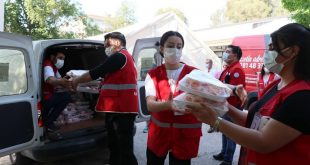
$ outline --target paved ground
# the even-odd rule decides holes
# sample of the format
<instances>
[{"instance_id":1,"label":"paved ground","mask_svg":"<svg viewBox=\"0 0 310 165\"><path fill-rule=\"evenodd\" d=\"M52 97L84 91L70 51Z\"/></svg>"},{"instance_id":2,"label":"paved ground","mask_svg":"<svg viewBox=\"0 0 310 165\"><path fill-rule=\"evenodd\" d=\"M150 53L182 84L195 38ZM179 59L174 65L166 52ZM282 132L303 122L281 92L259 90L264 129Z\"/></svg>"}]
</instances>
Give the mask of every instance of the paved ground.
<instances>
[{"instance_id":1,"label":"paved ground","mask_svg":"<svg viewBox=\"0 0 310 165\"><path fill-rule=\"evenodd\" d=\"M201 143L198 157L192 160L192 165L218 165L220 162L213 159L211 155L216 154L220 151L221 145L221 133L216 133L208 134L207 132L208 126L203 125L203 136L201 139ZM101 165L106 161L104 156L105 150L101 150L103 151L99 151L92 153L86 154L81 157L75 158L68 160L58 161L56 162L44 163L44 165ZM137 126L137 133L135 137L135 153L140 165L146 165L146 158L145 154L147 137L147 133L141 133L146 123L138 123ZM0 165L11 165L8 155L4 157L0 158ZM238 146L235 153L233 165L237 165L237 160L239 155L239 151L240 147ZM168 163L165 164L168 165Z\"/></svg>"}]
</instances>

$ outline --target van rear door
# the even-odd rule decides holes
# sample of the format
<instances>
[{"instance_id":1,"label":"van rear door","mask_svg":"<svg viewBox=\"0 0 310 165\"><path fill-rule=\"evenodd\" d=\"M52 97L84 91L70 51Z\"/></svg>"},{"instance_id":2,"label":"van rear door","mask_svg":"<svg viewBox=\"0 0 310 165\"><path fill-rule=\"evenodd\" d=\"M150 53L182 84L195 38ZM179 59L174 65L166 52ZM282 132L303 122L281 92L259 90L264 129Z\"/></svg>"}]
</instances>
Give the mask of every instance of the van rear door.
<instances>
[{"instance_id":1,"label":"van rear door","mask_svg":"<svg viewBox=\"0 0 310 165\"><path fill-rule=\"evenodd\" d=\"M135 44L133 52L133 58L134 58L137 69L138 79L138 87L139 109L139 114L137 118L136 122L139 122L147 120L150 118L150 114L148 110L147 109L145 97L145 92L144 81L147 74L149 70L155 67L160 65L162 63L162 59L160 55L159 54L159 42L160 38L158 37L154 37L156 38L150 38L138 39Z\"/></svg>"},{"instance_id":2,"label":"van rear door","mask_svg":"<svg viewBox=\"0 0 310 165\"><path fill-rule=\"evenodd\" d=\"M34 84L38 84L37 79L36 62L35 64L32 45L32 39L29 37L15 35L8 33L0 32L0 132L0 156L2 156L30 148L39 144L39 132L37 110L37 86Z\"/></svg>"}]
</instances>

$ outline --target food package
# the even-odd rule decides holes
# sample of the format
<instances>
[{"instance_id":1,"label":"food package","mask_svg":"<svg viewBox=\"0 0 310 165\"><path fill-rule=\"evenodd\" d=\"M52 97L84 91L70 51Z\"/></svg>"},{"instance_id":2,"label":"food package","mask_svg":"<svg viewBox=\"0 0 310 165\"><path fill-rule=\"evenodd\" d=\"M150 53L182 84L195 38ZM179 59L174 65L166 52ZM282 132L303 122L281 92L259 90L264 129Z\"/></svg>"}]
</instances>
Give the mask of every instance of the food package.
<instances>
[{"instance_id":1,"label":"food package","mask_svg":"<svg viewBox=\"0 0 310 165\"><path fill-rule=\"evenodd\" d=\"M92 93L96 94L99 93L100 80L94 80L89 82L83 83L79 83L77 87L77 91L80 92ZM66 73L66 75L71 77L74 78L78 77L83 75L83 74L88 72L88 70L70 70L70 71Z\"/></svg>"},{"instance_id":2,"label":"food package","mask_svg":"<svg viewBox=\"0 0 310 165\"><path fill-rule=\"evenodd\" d=\"M231 90L227 85L223 83L209 74L199 70L193 70L193 71L182 78L179 83L179 90L199 96L206 98L210 100L222 102L226 100L230 95L232 91Z\"/></svg>"},{"instance_id":3,"label":"food package","mask_svg":"<svg viewBox=\"0 0 310 165\"><path fill-rule=\"evenodd\" d=\"M83 74L88 72L88 70L71 70L65 74L68 76L73 77L73 78L78 77L82 75L83 75Z\"/></svg>"},{"instance_id":4,"label":"food package","mask_svg":"<svg viewBox=\"0 0 310 165\"><path fill-rule=\"evenodd\" d=\"M188 93L182 93L173 99L173 108L181 112L184 112L186 108L186 105L193 105L193 103L203 103L209 107L214 110L219 114L217 115L223 116L228 110L226 103L226 100L222 101L216 101Z\"/></svg>"},{"instance_id":5,"label":"food package","mask_svg":"<svg viewBox=\"0 0 310 165\"><path fill-rule=\"evenodd\" d=\"M99 93L100 81L96 80L94 80L86 83L82 83L78 84L77 89L78 93L79 92L94 93L95 94Z\"/></svg>"},{"instance_id":6,"label":"food package","mask_svg":"<svg viewBox=\"0 0 310 165\"><path fill-rule=\"evenodd\" d=\"M89 103L88 101L84 101L78 100L74 103L69 103L67 106L61 113L55 122L56 125L61 126L66 124L70 124L79 122L85 120L92 119L94 116L94 110L93 112L90 108L89 110Z\"/></svg>"}]
</instances>

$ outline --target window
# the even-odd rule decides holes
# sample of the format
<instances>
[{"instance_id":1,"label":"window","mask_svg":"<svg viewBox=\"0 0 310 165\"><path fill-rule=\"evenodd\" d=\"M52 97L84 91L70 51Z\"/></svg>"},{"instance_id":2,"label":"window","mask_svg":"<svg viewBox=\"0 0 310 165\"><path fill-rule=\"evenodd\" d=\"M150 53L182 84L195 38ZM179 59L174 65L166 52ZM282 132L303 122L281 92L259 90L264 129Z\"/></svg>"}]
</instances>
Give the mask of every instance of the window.
<instances>
[{"instance_id":1,"label":"window","mask_svg":"<svg viewBox=\"0 0 310 165\"><path fill-rule=\"evenodd\" d=\"M21 94L26 92L27 90L27 80L25 62L23 52L22 52L18 50L8 49L0 49L0 96L11 95Z\"/></svg>"},{"instance_id":2,"label":"window","mask_svg":"<svg viewBox=\"0 0 310 165\"><path fill-rule=\"evenodd\" d=\"M144 81L147 74L149 70L157 66L155 61L154 59L154 55L156 55L157 51L157 49L153 48L148 48L140 51L138 57L138 64L137 68L138 72L138 80L140 81Z\"/></svg>"}]
</instances>

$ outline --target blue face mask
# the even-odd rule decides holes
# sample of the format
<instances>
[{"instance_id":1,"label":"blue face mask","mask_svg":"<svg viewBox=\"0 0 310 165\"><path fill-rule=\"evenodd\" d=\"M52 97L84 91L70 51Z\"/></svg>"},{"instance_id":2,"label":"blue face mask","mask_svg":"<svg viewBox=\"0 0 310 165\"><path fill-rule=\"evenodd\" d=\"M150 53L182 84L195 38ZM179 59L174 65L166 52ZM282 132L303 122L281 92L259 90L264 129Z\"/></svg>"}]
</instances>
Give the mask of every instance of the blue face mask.
<instances>
[{"instance_id":1,"label":"blue face mask","mask_svg":"<svg viewBox=\"0 0 310 165\"><path fill-rule=\"evenodd\" d=\"M229 54L225 52L224 52L222 56L223 60L226 61L228 60L229 56Z\"/></svg>"}]
</instances>

